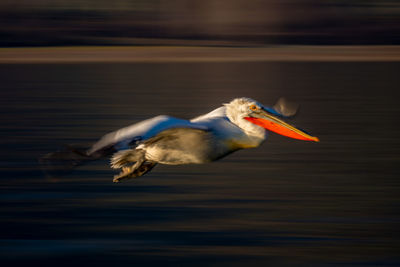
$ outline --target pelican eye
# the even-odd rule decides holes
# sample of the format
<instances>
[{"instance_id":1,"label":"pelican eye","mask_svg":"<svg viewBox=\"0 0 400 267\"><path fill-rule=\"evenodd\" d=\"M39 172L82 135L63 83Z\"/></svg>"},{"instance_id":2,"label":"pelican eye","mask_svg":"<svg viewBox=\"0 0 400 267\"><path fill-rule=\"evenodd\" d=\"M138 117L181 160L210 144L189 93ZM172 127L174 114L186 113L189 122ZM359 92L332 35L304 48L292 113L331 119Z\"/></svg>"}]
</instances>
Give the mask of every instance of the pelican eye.
<instances>
[{"instance_id":1,"label":"pelican eye","mask_svg":"<svg viewBox=\"0 0 400 267\"><path fill-rule=\"evenodd\" d=\"M257 105L253 104L250 106L251 111L252 110L255 111L259 109Z\"/></svg>"}]
</instances>

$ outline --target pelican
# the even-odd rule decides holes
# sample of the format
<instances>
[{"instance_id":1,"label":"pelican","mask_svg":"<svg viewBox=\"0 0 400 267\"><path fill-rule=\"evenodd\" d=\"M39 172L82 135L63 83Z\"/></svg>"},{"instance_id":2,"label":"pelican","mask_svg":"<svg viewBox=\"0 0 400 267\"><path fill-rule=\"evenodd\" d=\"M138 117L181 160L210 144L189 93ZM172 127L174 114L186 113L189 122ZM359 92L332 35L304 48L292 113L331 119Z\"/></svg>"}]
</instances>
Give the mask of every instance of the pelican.
<instances>
[{"instance_id":1,"label":"pelican","mask_svg":"<svg viewBox=\"0 0 400 267\"><path fill-rule=\"evenodd\" d=\"M117 183L125 179L139 177L147 173L157 164L177 165L182 164L200 164L215 161L241 149L254 148L260 146L266 139L269 131L274 132L287 137L301 140L319 142L319 139L294 126L287 123L282 119L291 117L296 113L297 108L281 98L273 107L265 106L250 98L243 97L234 99L230 102L204 115L188 120L162 115L125 127L105 135L88 149L82 150L70 147L65 151L51 153L42 158L42 162L48 162L69 158L74 166L79 165L84 161L97 159L111 155L111 168L121 170L119 174L115 175L113 181Z\"/></svg>"}]
</instances>

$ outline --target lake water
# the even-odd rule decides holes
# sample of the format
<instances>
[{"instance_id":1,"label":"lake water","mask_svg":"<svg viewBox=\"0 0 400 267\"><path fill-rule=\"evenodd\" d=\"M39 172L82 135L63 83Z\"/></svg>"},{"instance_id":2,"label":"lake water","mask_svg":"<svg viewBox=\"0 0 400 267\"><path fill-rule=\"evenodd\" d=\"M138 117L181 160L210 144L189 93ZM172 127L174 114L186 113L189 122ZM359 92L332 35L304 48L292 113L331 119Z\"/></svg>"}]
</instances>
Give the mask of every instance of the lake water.
<instances>
[{"instance_id":1,"label":"lake water","mask_svg":"<svg viewBox=\"0 0 400 267\"><path fill-rule=\"evenodd\" d=\"M0 95L0 259L7 264L34 264L50 266L94 265L101 266L134 266L141 264L160 266L368 266L400 266L399 242L400 238L400 162L399 151L400 79L398 62L265 62L195 63L144 63L28 64L0 65L1 88ZM109 131L161 114L190 118L207 112L236 97L250 97L270 106L282 95L301 105L301 111L291 122L321 139L320 143L298 141L273 134L260 148L237 152L217 162L203 165L159 166L143 177L118 184L111 183L114 172L104 160L87 165L64 177L48 178L40 171L37 160L41 155L56 150L64 144L93 142Z\"/></svg>"}]
</instances>

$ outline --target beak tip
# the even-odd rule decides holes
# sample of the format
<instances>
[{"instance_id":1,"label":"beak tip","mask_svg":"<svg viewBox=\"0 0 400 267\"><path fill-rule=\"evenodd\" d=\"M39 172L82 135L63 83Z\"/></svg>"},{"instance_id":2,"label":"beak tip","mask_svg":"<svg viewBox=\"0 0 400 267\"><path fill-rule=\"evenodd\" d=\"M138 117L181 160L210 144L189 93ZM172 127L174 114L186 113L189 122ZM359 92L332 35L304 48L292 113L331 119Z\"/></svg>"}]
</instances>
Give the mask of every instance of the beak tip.
<instances>
[{"instance_id":1,"label":"beak tip","mask_svg":"<svg viewBox=\"0 0 400 267\"><path fill-rule=\"evenodd\" d=\"M313 137L312 141L319 142L320 142L320 139L317 137Z\"/></svg>"}]
</instances>

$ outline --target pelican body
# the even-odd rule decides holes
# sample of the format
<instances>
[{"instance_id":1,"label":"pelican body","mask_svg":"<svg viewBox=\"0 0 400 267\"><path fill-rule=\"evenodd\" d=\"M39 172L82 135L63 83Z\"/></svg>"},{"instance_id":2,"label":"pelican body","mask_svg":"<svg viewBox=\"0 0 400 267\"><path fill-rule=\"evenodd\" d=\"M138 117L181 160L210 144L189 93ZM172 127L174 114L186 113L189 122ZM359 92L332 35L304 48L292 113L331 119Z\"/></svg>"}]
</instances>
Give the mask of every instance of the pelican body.
<instances>
[{"instance_id":1,"label":"pelican body","mask_svg":"<svg viewBox=\"0 0 400 267\"><path fill-rule=\"evenodd\" d=\"M320 141L315 137L281 120L293 116L297 110L281 98L274 107L267 107L252 99L243 97L235 99L228 103L206 114L190 120L185 120L163 115L140 122L107 134L87 150L80 153L82 157L89 159L95 159L106 156L111 155L111 167L115 169L121 169L120 173L114 177L114 182L119 182L124 179L142 176L153 168L157 163L170 165L187 164L200 164L215 161L237 150L258 147L266 140L269 130L291 138L309 141Z\"/></svg>"}]
</instances>

